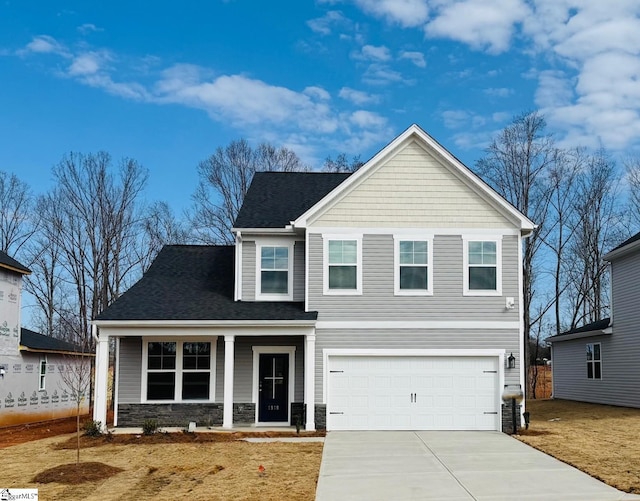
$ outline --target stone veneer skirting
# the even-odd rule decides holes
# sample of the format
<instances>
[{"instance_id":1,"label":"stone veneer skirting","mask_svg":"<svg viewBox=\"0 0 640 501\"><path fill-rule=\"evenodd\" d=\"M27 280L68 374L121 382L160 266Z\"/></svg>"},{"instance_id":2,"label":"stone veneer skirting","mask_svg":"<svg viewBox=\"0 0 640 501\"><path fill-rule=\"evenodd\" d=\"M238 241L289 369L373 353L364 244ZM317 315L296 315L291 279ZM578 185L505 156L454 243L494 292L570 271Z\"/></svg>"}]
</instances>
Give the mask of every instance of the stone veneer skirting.
<instances>
[{"instance_id":1,"label":"stone veneer skirting","mask_svg":"<svg viewBox=\"0 0 640 501\"><path fill-rule=\"evenodd\" d=\"M118 427L141 427L145 420L155 419L159 426L187 427L189 422L196 422L197 426L221 426L223 419L223 403L206 403L132 404L118 404ZM234 425L253 425L255 421L255 403L234 403L233 420ZM305 421L305 407L303 403L293 402L291 406L291 424L295 425L298 418L303 430ZM324 414L322 414L322 421L324 424ZM316 410L316 420L318 415Z\"/></svg>"},{"instance_id":2,"label":"stone veneer skirting","mask_svg":"<svg viewBox=\"0 0 640 501\"><path fill-rule=\"evenodd\" d=\"M507 404L503 403L502 406L502 432L509 434L513 434L513 417L512 404L510 403ZM517 404L516 407L516 424L517 428L521 428L521 405Z\"/></svg>"}]
</instances>

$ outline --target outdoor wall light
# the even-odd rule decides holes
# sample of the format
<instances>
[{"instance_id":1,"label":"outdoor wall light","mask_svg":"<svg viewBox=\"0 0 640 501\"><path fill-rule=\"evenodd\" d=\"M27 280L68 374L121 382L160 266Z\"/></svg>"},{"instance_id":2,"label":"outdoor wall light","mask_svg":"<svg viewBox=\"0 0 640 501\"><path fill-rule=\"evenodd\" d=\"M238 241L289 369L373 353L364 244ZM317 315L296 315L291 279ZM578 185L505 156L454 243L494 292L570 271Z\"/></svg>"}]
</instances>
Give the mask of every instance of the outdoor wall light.
<instances>
[{"instance_id":1,"label":"outdoor wall light","mask_svg":"<svg viewBox=\"0 0 640 501\"><path fill-rule=\"evenodd\" d=\"M0 367L0 379L4 379L4 378L6 371L4 367Z\"/></svg>"},{"instance_id":2,"label":"outdoor wall light","mask_svg":"<svg viewBox=\"0 0 640 501\"><path fill-rule=\"evenodd\" d=\"M510 369L515 369L516 365L516 359L513 354L514 353L511 353L507 360L507 368Z\"/></svg>"}]
</instances>

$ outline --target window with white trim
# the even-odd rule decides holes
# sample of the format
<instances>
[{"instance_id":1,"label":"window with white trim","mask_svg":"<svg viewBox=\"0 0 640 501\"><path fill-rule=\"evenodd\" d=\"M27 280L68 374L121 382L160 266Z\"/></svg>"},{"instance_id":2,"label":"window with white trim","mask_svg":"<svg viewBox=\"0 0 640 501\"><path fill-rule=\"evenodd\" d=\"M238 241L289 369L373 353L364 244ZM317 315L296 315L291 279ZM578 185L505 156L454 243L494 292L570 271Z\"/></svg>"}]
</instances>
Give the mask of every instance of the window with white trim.
<instances>
[{"instance_id":1,"label":"window with white trim","mask_svg":"<svg viewBox=\"0 0 640 501\"><path fill-rule=\"evenodd\" d=\"M47 361L46 355L41 357L39 367L39 387L38 385L39 390L45 390L46 384Z\"/></svg>"},{"instance_id":2,"label":"window with white trim","mask_svg":"<svg viewBox=\"0 0 640 501\"><path fill-rule=\"evenodd\" d=\"M292 300L292 279L293 245L257 245L257 261L256 274L257 280L256 299L269 300Z\"/></svg>"},{"instance_id":3,"label":"window with white trim","mask_svg":"<svg viewBox=\"0 0 640 501\"><path fill-rule=\"evenodd\" d=\"M501 239L464 239L464 295L501 295L502 291L501 254Z\"/></svg>"},{"instance_id":4,"label":"window with white trim","mask_svg":"<svg viewBox=\"0 0 640 501\"><path fill-rule=\"evenodd\" d=\"M360 294L362 289L362 281L361 236L356 238L336 236L328 237L325 236L324 255L324 290L325 294Z\"/></svg>"},{"instance_id":5,"label":"window with white trim","mask_svg":"<svg viewBox=\"0 0 640 501\"><path fill-rule=\"evenodd\" d=\"M602 360L601 343L587 343L586 346L587 370L587 379L602 379Z\"/></svg>"},{"instance_id":6,"label":"window with white trim","mask_svg":"<svg viewBox=\"0 0 640 501\"><path fill-rule=\"evenodd\" d=\"M432 294L432 276L431 255L432 239L423 237L394 236L395 252L395 295L427 295Z\"/></svg>"},{"instance_id":7,"label":"window with white trim","mask_svg":"<svg viewBox=\"0 0 640 501\"><path fill-rule=\"evenodd\" d=\"M149 341L146 345L146 401L175 401L208 400L212 398L213 381L212 358L212 342L190 341L183 342L169 341Z\"/></svg>"}]
</instances>

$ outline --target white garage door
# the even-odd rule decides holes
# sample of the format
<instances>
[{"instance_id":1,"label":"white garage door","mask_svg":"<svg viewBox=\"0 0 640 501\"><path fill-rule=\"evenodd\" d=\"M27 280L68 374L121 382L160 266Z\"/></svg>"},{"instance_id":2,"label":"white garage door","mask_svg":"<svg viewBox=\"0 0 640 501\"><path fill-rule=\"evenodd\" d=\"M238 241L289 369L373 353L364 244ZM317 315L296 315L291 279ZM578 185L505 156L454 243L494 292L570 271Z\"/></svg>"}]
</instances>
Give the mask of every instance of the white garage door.
<instances>
[{"instance_id":1,"label":"white garage door","mask_svg":"<svg viewBox=\"0 0 640 501\"><path fill-rule=\"evenodd\" d=\"M328 360L327 429L332 430L499 430L499 378L497 357L477 357L423 356L419 357L363 356L330 356Z\"/></svg>"}]
</instances>

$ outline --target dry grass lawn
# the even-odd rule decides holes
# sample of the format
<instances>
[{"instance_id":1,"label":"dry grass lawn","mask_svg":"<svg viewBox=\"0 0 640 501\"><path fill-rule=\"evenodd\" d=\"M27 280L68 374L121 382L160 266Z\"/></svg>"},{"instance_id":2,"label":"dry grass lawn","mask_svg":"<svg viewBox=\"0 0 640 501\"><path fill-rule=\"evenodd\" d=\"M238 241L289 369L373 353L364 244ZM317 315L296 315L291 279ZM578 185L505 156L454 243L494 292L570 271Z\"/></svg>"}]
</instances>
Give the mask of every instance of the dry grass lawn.
<instances>
[{"instance_id":1,"label":"dry grass lawn","mask_svg":"<svg viewBox=\"0 0 640 501\"><path fill-rule=\"evenodd\" d=\"M80 461L97 463L88 470L102 468L110 473L99 480L92 480L89 474L81 484L65 478L69 470L56 481L51 482L60 472L53 468L75 462L75 450L67 445L74 436L65 435L53 438L48 438L2 449L3 462L1 487L38 488L40 499L55 500L80 499L102 501L111 500L128 501L152 499L229 500L314 500L323 444L303 442L291 443L248 443L243 441L197 442L178 443L171 441L164 443L145 443L146 436L135 439L138 443L126 445L97 439L92 445L89 438L84 438ZM87 475L80 470L76 476ZM261 464L265 472L258 472ZM100 467L100 463L112 468Z\"/></svg>"},{"instance_id":2,"label":"dry grass lawn","mask_svg":"<svg viewBox=\"0 0 640 501\"><path fill-rule=\"evenodd\" d=\"M634 409L561 400L529 400L526 405L532 419L529 430L524 431L516 438L575 467L625 492L640 494L640 414L640 409Z\"/></svg>"}]
</instances>

